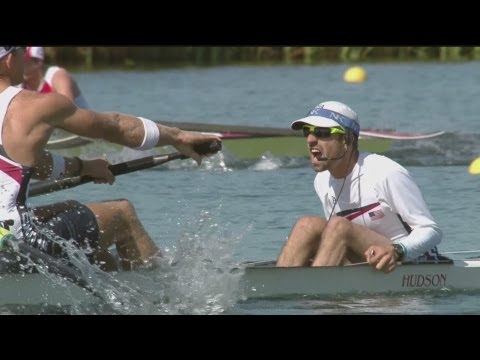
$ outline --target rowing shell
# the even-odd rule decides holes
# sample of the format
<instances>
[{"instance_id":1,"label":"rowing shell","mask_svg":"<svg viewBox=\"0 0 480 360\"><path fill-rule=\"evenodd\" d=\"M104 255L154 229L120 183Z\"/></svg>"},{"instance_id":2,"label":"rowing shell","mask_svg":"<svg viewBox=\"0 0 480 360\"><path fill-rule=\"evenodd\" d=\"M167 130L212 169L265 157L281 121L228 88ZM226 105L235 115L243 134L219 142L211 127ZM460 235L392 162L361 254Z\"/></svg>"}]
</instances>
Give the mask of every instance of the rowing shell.
<instances>
[{"instance_id":1,"label":"rowing shell","mask_svg":"<svg viewBox=\"0 0 480 360\"><path fill-rule=\"evenodd\" d=\"M242 294L247 298L268 297L277 297L301 295L307 295L311 296L359 293L403 293L413 291L457 289L468 290L480 290L480 258L470 260L451 260L434 263L409 263L399 264L394 271L388 274L381 272L366 264L359 265L323 267L285 267L277 268L274 261L246 263L241 283Z\"/></svg>"},{"instance_id":2,"label":"rowing shell","mask_svg":"<svg viewBox=\"0 0 480 360\"><path fill-rule=\"evenodd\" d=\"M94 296L86 290L68 281L54 282L43 275L39 274L6 274L0 276L0 285L2 290L0 292L0 304L30 305L39 304L64 306L71 305L74 301L83 302L89 302L94 300Z\"/></svg>"},{"instance_id":3,"label":"rowing shell","mask_svg":"<svg viewBox=\"0 0 480 360\"><path fill-rule=\"evenodd\" d=\"M267 154L279 157L307 157L306 144L301 132L288 129L248 126L234 126L230 125L159 121L163 125L175 127L189 131L196 131L216 135L222 138L223 144L227 151L237 158L243 160L259 159L262 155ZM443 135L443 131L426 134L416 134L403 133L391 130L366 129L360 131L359 142L359 150L375 153L384 153L390 149L392 141L421 140L434 138ZM50 149L66 149L89 144L92 140L74 135L57 128L46 146Z\"/></svg>"},{"instance_id":4,"label":"rowing shell","mask_svg":"<svg viewBox=\"0 0 480 360\"><path fill-rule=\"evenodd\" d=\"M210 134L214 134L221 137L225 149L239 159L244 160L259 159L263 154L268 154L279 157L307 157L308 153L305 139L300 131L296 131L282 128L274 128L247 126L237 126L214 124L186 123L159 121L164 125L177 127L184 130L201 132ZM390 149L392 141L421 140L434 138L443 135L444 131L435 132L426 134L412 133L404 133L391 130L367 129L360 131L359 142L359 150L375 153L384 153Z\"/></svg>"},{"instance_id":5,"label":"rowing shell","mask_svg":"<svg viewBox=\"0 0 480 360\"><path fill-rule=\"evenodd\" d=\"M393 272L386 274L376 270L367 264L338 267L303 267L277 268L274 261L243 263L239 268L231 269L232 274L242 270L239 292L240 298L270 298L302 296L328 296L344 294L363 294L406 293L414 291L480 290L480 258L468 260L449 260L436 263L428 262L415 264L411 263L399 264ZM89 291L66 280L60 282L54 281L39 273L0 273L0 304L30 305L34 304L55 305L70 305L74 303L89 303L95 300L95 296ZM120 281L136 285L156 273L130 271L116 273L115 278Z\"/></svg>"}]
</instances>

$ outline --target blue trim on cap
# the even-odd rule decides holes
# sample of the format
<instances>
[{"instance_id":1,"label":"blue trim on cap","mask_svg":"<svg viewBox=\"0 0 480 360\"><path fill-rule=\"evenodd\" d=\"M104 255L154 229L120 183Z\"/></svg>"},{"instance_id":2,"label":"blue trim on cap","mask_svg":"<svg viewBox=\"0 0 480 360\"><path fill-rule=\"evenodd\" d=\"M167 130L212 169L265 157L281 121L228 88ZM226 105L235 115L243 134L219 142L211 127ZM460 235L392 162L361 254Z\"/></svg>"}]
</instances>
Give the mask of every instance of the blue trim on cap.
<instances>
[{"instance_id":1,"label":"blue trim on cap","mask_svg":"<svg viewBox=\"0 0 480 360\"><path fill-rule=\"evenodd\" d=\"M350 129L356 136L359 136L360 128L359 124L354 120L337 112L332 111L324 108L317 107L310 111L307 116L318 116L327 118L333 120L342 126L342 127Z\"/></svg>"}]
</instances>

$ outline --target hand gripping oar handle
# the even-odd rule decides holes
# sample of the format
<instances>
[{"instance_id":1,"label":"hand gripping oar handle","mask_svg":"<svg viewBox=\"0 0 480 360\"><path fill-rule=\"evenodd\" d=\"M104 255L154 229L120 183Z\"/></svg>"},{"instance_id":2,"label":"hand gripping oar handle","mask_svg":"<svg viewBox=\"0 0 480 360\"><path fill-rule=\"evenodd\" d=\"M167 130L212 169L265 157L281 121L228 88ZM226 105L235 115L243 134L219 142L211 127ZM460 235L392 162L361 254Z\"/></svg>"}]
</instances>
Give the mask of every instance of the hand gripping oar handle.
<instances>
[{"instance_id":1,"label":"hand gripping oar handle","mask_svg":"<svg viewBox=\"0 0 480 360\"><path fill-rule=\"evenodd\" d=\"M136 171L153 167L178 159L186 159L189 157L178 152L168 154L155 156L150 156L109 166L109 168L115 176L130 173ZM79 185L91 182L95 179L89 176L78 176L54 181L44 181L31 184L29 191L29 196L31 197L47 193L61 190L78 186ZM195 145L194 150L201 155L208 154L212 154L218 152L222 147L221 142L216 141Z\"/></svg>"}]
</instances>

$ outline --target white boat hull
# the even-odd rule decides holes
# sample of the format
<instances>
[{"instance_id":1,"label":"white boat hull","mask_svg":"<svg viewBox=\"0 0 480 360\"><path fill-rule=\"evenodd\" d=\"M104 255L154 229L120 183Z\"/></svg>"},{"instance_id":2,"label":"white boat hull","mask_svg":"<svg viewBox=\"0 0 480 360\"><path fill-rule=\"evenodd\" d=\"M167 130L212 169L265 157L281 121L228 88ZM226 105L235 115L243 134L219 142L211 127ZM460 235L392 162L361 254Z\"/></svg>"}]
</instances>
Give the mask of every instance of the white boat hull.
<instances>
[{"instance_id":1,"label":"white boat hull","mask_svg":"<svg viewBox=\"0 0 480 360\"><path fill-rule=\"evenodd\" d=\"M451 263L431 264L409 264L399 265L390 275L380 272L367 265L359 265L339 267L308 267L278 268L274 266L274 262L253 262L242 266L243 273L240 283L239 298L273 298L289 296L331 296L345 294L407 293L413 291L467 290L480 290L480 260L457 260ZM54 281L42 274L5 274L0 276L0 305L14 304L19 305L46 305L65 306L82 303L89 303L99 300L91 292L67 280L59 281L58 276ZM143 282L145 276L136 272L122 272L115 275L115 279L134 285Z\"/></svg>"},{"instance_id":2,"label":"white boat hull","mask_svg":"<svg viewBox=\"0 0 480 360\"><path fill-rule=\"evenodd\" d=\"M24 275L16 274L0 275L0 305L8 305L12 304L19 305L35 305L42 304L46 305L65 306L70 305L75 302L92 301L94 295L81 287L74 284L68 281L53 281L42 275L38 274L28 274Z\"/></svg>"},{"instance_id":3,"label":"white boat hull","mask_svg":"<svg viewBox=\"0 0 480 360\"><path fill-rule=\"evenodd\" d=\"M247 265L242 280L242 294L248 298L263 297L277 297L297 295L332 295L352 293L389 293L432 290L459 289L480 289L480 260L467 261L457 260L452 263L434 264L411 264L399 265L392 273L386 274L366 265L335 267L306 267L276 268L272 262L252 263Z\"/></svg>"},{"instance_id":4,"label":"white boat hull","mask_svg":"<svg viewBox=\"0 0 480 360\"><path fill-rule=\"evenodd\" d=\"M135 271L128 271L106 275L113 280L108 280L94 281L88 280L89 284L97 284L95 288L96 294L66 279L61 279L59 275L46 275L38 273L18 274L4 274L0 276L0 307L6 305L23 305L68 306L98 302L105 303L106 299L113 301L111 297L113 292L122 292L122 286L127 286L127 289L145 281L145 274Z\"/></svg>"}]
</instances>

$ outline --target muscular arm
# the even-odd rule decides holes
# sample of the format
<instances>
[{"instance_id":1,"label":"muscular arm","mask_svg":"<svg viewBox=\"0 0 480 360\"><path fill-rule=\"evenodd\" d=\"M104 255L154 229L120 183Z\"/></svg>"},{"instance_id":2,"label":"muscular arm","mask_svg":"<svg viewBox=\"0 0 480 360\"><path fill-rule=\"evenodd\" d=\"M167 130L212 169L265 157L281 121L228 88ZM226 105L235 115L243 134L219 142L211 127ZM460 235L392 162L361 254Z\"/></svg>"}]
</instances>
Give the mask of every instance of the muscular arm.
<instances>
[{"instance_id":1,"label":"muscular arm","mask_svg":"<svg viewBox=\"0 0 480 360\"><path fill-rule=\"evenodd\" d=\"M27 166L37 167L38 164L45 164L44 149L54 128L60 128L81 136L100 139L132 148L136 148L142 145L145 135L143 122L135 116L111 112L97 112L78 108L69 98L57 93L42 94L29 91L21 91L12 101L7 112L3 126L3 145L8 155L15 161ZM220 141L219 137L181 130L177 128L156 124L161 134L155 146L172 145L183 154L192 158L200 164L203 156L195 152L194 146L214 141ZM45 170L39 170L38 176L45 176Z\"/></svg>"},{"instance_id":2,"label":"muscular arm","mask_svg":"<svg viewBox=\"0 0 480 360\"><path fill-rule=\"evenodd\" d=\"M46 123L53 127L61 128L75 134L86 137L103 139L110 142L133 148L139 147L143 142L145 134L143 123L140 119L135 116L113 112L96 112L86 109L81 109L75 106L69 99L59 94L52 93L50 94L45 94L42 105L36 109L41 117L41 122ZM202 156L194 151L193 146L216 140L220 141L219 137L211 135L205 135L194 132L184 131L174 127L164 126L160 124L156 124L160 132L160 136L156 146L172 145L180 152L194 159L197 163L201 163Z\"/></svg>"},{"instance_id":3,"label":"muscular arm","mask_svg":"<svg viewBox=\"0 0 480 360\"><path fill-rule=\"evenodd\" d=\"M144 130L143 123L135 116L114 112L97 112L86 109L80 109L64 98L51 99L53 103L51 109L58 109L52 114L45 114L44 120L54 127L60 128L81 136L97 139L103 139L110 142L133 148L140 146L144 137ZM160 138L157 146L171 145L176 146L180 141L179 136L181 132L180 129L163 126L158 124L160 131Z\"/></svg>"},{"instance_id":4,"label":"muscular arm","mask_svg":"<svg viewBox=\"0 0 480 360\"><path fill-rule=\"evenodd\" d=\"M405 247L407 251L406 255L406 259L411 260L421 255L426 251L431 249L440 243L442 238L442 232L432 216L418 187L407 170L402 169L391 173L387 176L379 187L378 190L385 199L394 212L400 215L403 220L411 227L412 231L408 236L400 241Z\"/></svg>"}]
</instances>

